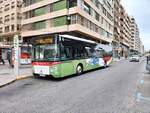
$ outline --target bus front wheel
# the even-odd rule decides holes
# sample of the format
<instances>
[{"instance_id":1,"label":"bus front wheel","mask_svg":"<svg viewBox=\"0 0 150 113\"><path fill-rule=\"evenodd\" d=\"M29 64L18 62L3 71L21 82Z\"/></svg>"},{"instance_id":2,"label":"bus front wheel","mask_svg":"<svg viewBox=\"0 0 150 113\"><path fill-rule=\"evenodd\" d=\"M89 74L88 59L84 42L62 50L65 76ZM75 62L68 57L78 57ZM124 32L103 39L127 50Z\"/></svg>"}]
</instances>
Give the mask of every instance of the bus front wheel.
<instances>
[{"instance_id":1,"label":"bus front wheel","mask_svg":"<svg viewBox=\"0 0 150 113\"><path fill-rule=\"evenodd\" d=\"M76 69L76 74L78 75L82 74L83 70L83 66L79 64Z\"/></svg>"}]
</instances>

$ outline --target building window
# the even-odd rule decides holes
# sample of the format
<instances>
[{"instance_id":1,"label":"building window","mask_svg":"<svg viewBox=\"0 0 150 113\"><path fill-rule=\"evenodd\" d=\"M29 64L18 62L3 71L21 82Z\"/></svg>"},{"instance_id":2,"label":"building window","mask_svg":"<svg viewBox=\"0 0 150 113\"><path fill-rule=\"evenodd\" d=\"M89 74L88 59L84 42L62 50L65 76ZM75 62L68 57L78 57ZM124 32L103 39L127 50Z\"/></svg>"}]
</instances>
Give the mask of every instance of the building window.
<instances>
[{"instance_id":1,"label":"building window","mask_svg":"<svg viewBox=\"0 0 150 113\"><path fill-rule=\"evenodd\" d=\"M77 0L69 0L69 8L77 6Z\"/></svg>"},{"instance_id":2,"label":"building window","mask_svg":"<svg viewBox=\"0 0 150 113\"><path fill-rule=\"evenodd\" d=\"M19 24L17 24L17 31L21 30L21 25Z\"/></svg>"},{"instance_id":3,"label":"building window","mask_svg":"<svg viewBox=\"0 0 150 113\"><path fill-rule=\"evenodd\" d=\"M11 6L12 9L15 8L15 3L13 2L12 1Z\"/></svg>"},{"instance_id":4,"label":"building window","mask_svg":"<svg viewBox=\"0 0 150 113\"><path fill-rule=\"evenodd\" d=\"M77 14L73 14L75 15L71 15L71 24L76 24L77 22Z\"/></svg>"},{"instance_id":5,"label":"building window","mask_svg":"<svg viewBox=\"0 0 150 113\"><path fill-rule=\"evenodd\" d=\"M99 15L96 11L95 13L95 18L98 22L99 20Z\"/></svg>"},{"instance_id":6,"label":"building window","mask_svg":"<svg viewBox=\"0 0 150 113\"><path fill-rule=\"evenodd\" d=\"M107 11L106 10L103 6L102 8L103 14L106 16Z\"/></svg>"},{"instance_id":7,"label":"building window","mask_svg":"<svg viewBox=\"0 0 150 113\"><path fill-rule=\"evenodd\" d=\"M52 19L53 28L54 27L60 26L67 25L67 16L61 16L63 17L59 17Z\"/></svg>"},{"instance_id":8,"label":"building window","mask_svg":"<svg viewBox=\"0 0 150 113\"><path fill-rule=\"evenodd\" d=\"M3 21L8 22L10 20L10 16L8 15L6 15L5 18L5 20Z\"/></svg>"},{"instance_id":9,"label":"building window","mask_svg":"<svg viewBox=\"0 0 150 113\"><path fill-rule=\"evenodd\" d=\"M41 1L43 0L24 0L25 6L28 6Z\"/></svg>"},{"instance_id":10,"label":"building window","mask_svg":"<svg viewBox=\"0 0 150 113\"><path fill-rule=\"evenodd\" d=\"M97 0L91 0L95 5L98 9L100 9L100 5L101 5L99 1Z\"/></svg>"},{"instance_id":11,"label":"building window","mask_svg":"<svg viewBox=\"0 0 150 113\"><path fill-rule=\"evenodd\" d=\"M0 13L4 12L3 11L3 7L0 7Z\"/></svg>"},{"instance_id":12,"label":"building window","mask_svg":"<svg viewBox=\"0 0 150 113\"><path fill-rule=\"evenodd\" d=\"M56 2L50 5L50 10L51 12L61 10L67 8L67 0L63 0Z\"/></svg>"},{"instance_id":13,"label":"building window","mask_svg":"<svg viewBox=\"0 0 150 113\"><path fill-rule=\"evenodd\" d=\"M22 17L21 13L17 13L17 19L20 20L22 19Z\"/></svg>"},{"instance_id":14,"label":"building window","mask_svg":"<svg viewBox=\"0 0 150 113\"><path fill-rule=\"evenodd\" d=\"M113 17L107 12L107 16L109 19L109 20L113 21Z\"/></svg>"},{"instance_id":15,"label":"building window","mask_svg":"<svg viewBox=\"0 0 150 113\"><path fill-rule=\"evenodd\" d=\"M11 15L11 20L14 20L15 18L15 14L13 12Z\"/></svg>"},{"instance_id":16,"label":"building window","mask_svg":"<svg viewBox=\"0 0 150 113\"><path fill-rule=\"evenodd\" d=\"M46 28L46 21L41 21L39 22L33 23L33 29L36 30L42 29Z\"/></svg>"},{"instance_id":17,"label":"building window","mask_svg":"<svg viewBox=\"0 0 150 113\"><path fill-rule=\"evenodd\" d=\"M0 31L0 33L4 32L1 30L3 30L1 26Z\"/></svg>"},{"instance_id":18,"label":"building window","mask_svg":"<svg viewBox=\"0 0 150 113\"><path fill-rule=\"evenodd\" d=\"M11 25L11 31L14 31L14 25Z\"/></svg>"},{"instance_id":19,"label":"building window","mask_svg":"<svg viewBox=\"0 0 150 113\"><path fill-rule=\"evenodd\" d=\"M89 14L91 14L91 10L89 5L85 2L84 3L84 11L85 11Z\"/></svg>"},{"instance_id":20,"label":"building window","mask_svg":"<svg viewBox=\"0 0 150 113\"><path fill-rule=\"evenodd\" d=\"M5 28L5 32L9 32L9 26L6 26Z\"/></svg>"},{"instance_id":21,"label":"building window","mask_svg":"<svg viewBox=\"0 0 150 113\"><path fill-rule=\"evenodd\" d=\"M8 5L5 5L5 7L4 11L8 11L10 8L10 4L6 4Z\"/></svg>"},{"instance_id":22,"label":"building window","mask_svg":"<svg viewBox=\"0 0 150 113\"><path fill-rule=\"evenodd\" d=\"M43 0L31 0L32 3L36 3L41 1Z\"/></svg>"},{"instance_id":23,"label":"building window","mask_svg":"<svg viewBox=\"0 0 150 113\"><path fill-rule=\"evenodd\" d=\"M0 17L0 24L4 23L3 22L2 18L3 19L4 18Z\"/></svg>"},{"instance_id":24,"label":"building window","mask_svg":"<svg viewBox=\"0 0 150 113\"><path fill-rule=\"evenodd\" d=\"M3 3L3 0L0 0L0 4Z\"/></svg>"},{"instance_id":25,"label":"building window","mask_svg":"<svg viewBox=\"0 0 150 113\"><path fill-rule=\"evenodd\" d=\"M33 12L33 16L39 16L45 14L47 10L46 11L46 7L40 7L42 8L35 9Z\"/></svg>"},{"instance_id":26,"label":"building window","mask_svg":"<svg viewBox=\"0 0 150 113\"><path fill-rule=\"evenodd\" d=\"M104 18L102 16L101 20L101 24L105 23L104 22Z\"/></svg>"},{"instance_id":27,"label":"building window","mask_svg":"<svg viewBox=\"0 0 150 113\"><path fill-rule=\"evenodd\" d=\"M20 8L22 7L22 5L21 1L17 1L17 7Z\"/></svg>"}]
</instances>

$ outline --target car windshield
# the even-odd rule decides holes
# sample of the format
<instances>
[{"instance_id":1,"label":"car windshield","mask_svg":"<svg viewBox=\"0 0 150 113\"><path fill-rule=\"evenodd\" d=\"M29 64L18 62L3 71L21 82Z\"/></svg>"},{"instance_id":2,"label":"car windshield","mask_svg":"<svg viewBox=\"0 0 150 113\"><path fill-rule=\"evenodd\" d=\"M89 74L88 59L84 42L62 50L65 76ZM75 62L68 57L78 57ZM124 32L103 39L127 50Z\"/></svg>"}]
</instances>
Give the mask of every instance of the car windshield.
<instances>
[{"instance_id":1,"label":"car windshield","mask_svg":"<svg viewBox=\"0 0 150 113\"><path fill-rule=\"evenodd\" d=\"M34 60L45 61L57 61L59 59L58 55L59 57L58 50L58 46L56 44L53 44L49 45L38 45L34 46L33 50L34 48L34 59L33 57Z\"/></svg>"}]
</instances>

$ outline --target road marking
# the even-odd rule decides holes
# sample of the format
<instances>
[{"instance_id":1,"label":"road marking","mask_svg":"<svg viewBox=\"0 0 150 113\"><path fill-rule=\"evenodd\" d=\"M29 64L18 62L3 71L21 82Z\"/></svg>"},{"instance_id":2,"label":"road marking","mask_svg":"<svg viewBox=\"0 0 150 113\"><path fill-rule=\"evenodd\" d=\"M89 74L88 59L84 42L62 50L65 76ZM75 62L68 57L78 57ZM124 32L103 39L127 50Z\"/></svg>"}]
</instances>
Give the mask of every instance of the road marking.
<instances>
[{"instance_id":1,"label":"road marking","mask_svg":"<svg viewBox=\"0 0 150 113\"><path fill-rule=\"evenodd\" d=\"M144 97L141 93L137 93L136 97L136 101L139 102L143 100L146 101L150 102L150 98L146 97Z\"/></svg>"},{"instance_id":2,"label":"road marking","mask_svg":"<svg viewBox=\"0 0 150 113\"><path fill-rule=\"evenodd\" d=\"M144 80L140 80L140 84L144 84Z\"/></svg>"}]
</instances>

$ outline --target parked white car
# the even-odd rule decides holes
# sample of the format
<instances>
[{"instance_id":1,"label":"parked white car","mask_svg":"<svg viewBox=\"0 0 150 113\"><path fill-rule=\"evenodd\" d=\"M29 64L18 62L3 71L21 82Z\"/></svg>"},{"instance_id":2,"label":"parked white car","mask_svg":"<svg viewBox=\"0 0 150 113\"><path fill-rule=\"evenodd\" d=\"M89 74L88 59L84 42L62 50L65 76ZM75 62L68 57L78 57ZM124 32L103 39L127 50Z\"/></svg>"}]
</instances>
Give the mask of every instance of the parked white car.
<instances>
[{"instance_id":1,"label":"parked white car","mask_svg":"<svg viewBox=\"0 0 150 113\"><path fill-rule=\"evenodd\" d=\"M129 62L136 61L134 62L139 62L140 59L138 55L132 55L129 60L131 61Z\"/></svg>"}]
</instances>

